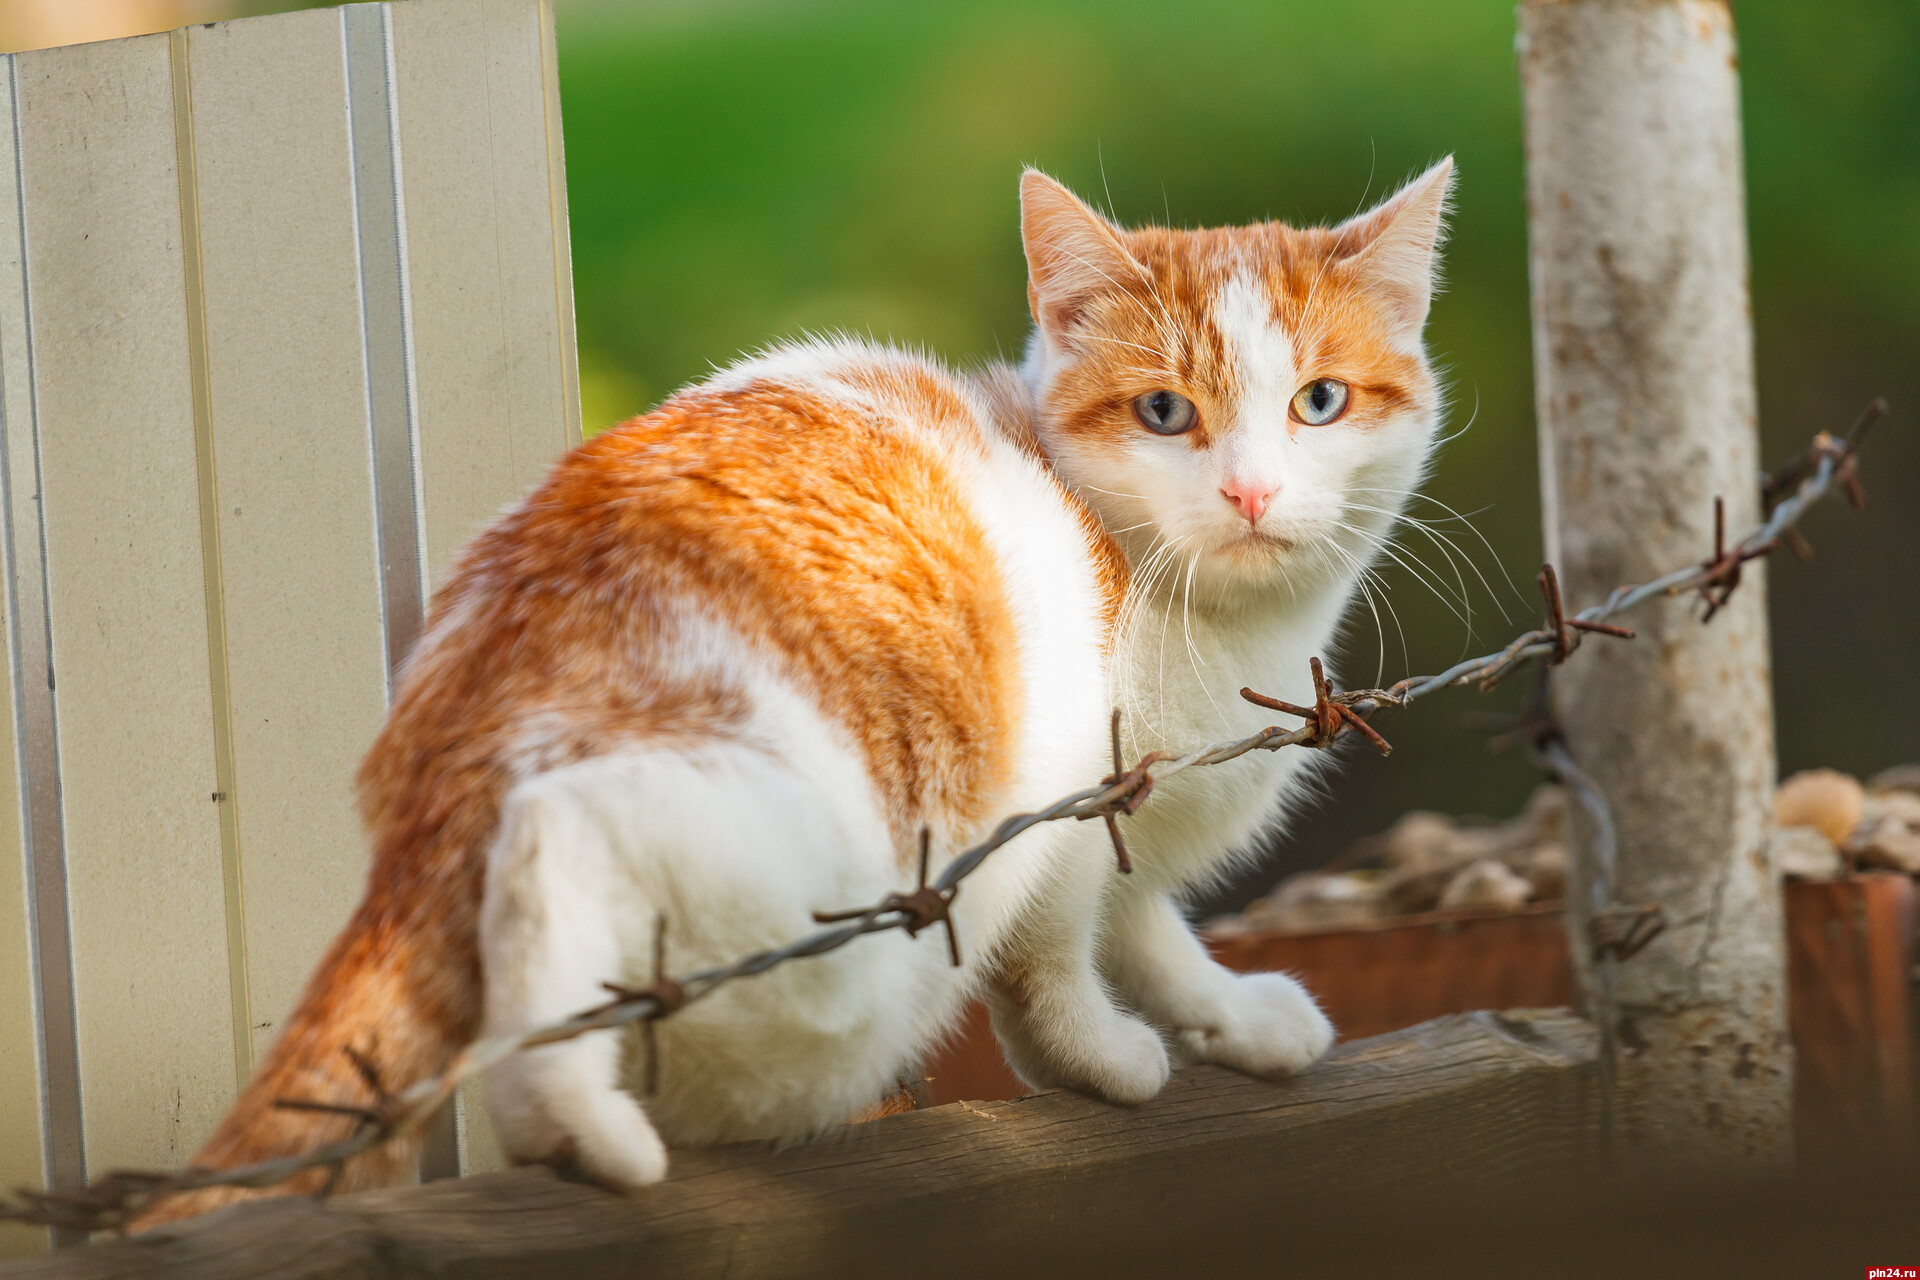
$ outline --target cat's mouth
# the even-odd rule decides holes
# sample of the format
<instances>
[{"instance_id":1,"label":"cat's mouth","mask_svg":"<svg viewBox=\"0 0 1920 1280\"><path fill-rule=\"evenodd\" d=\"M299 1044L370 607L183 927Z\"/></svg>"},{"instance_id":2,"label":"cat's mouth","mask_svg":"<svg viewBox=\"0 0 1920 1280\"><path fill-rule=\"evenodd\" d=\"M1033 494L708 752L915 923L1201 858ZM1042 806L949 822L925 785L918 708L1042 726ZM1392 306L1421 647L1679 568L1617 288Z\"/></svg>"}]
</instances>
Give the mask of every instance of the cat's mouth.
<instances>
[{"instance_id":1,"label":"cat's mouth","mask_svg":"<svg viewBox=\"0 0 1920 1280\"><path fill-rule=\"evenodd\" d=\"M1295 545L1292 539L1250 528L1221 545L1220 551L1245 553L1252 552L1270 555L1291 551Z\"/></svg>"}]
</instances>

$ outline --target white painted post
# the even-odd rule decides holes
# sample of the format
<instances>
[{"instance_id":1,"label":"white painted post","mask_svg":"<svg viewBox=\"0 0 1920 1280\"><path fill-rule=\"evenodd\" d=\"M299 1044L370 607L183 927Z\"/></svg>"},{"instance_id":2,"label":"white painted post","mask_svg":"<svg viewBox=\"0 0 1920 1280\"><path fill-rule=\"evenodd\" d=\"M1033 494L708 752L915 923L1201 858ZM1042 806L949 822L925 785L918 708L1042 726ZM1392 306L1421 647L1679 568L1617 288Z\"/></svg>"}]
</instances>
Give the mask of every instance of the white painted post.
<instances>
[{"instance_id":1,"label":"white painted post","mask_svg":"<svg viewBox=\"0 0 1920 1280\"><path fill-rule=\"evenodd\" d=\"M1757 519L1757 441L1737 68L1731 14L1723 0L1526 0L1519 9L1519 60L1525 100L1533 319L1546 545L1575 607L1712 551L1715 497L1724 497L1730 535ZM1618 1135L1623 1153L1691 1165L1771 1165L1789 1158L1791 1085L1780 890L1766 841L1775 771L1764 574L1756 563L1729 605L1706 626L1684 598L1635 617L1637 641L1591 645L1554 675L1554 705L1572 755L1610 797L1619 829L1617 904L1660 903L1668 931L1618 970ZM1570 914L1577 966L1592 991L1587 901L1575 891ZM1592 870L1591 847L1576 851L1576 885Z\"/></svg>"}]
</instances>

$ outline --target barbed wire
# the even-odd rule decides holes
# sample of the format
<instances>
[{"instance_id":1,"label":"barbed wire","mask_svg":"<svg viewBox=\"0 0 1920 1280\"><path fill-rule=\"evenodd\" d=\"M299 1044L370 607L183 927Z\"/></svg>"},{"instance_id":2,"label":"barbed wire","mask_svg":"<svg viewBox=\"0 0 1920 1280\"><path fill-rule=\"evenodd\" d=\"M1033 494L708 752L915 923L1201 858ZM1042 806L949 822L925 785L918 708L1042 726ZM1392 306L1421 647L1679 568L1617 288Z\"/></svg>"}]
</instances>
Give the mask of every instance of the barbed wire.
<instances>
[{"instance_id":1,"label":"barbed wire","mask_svg":"<svg viewBox=\"0 0 1920 1280\"><path fill-rule=\"evenodd\" d=\"M443 1071L392 1093L368 1051L341 1046L371 1095L367 1103L281 1098L280 1108L336 1114L355 1121L352 1133L308 1152L226 1169L190 1167L174 1172L113 1171L80 1189L41 1191L22 1188L13 1202L0 1201L0 1219L81 1231L122 1229L165 1198L217 1187L265 1189L322 1167L331 1171L319 1194L332 1193L348 1160L427 1126L463 1082L515 1053L630 1024L657 1022L729 985L792 961L836 950L867 934L899 930L913 936L937 924L945 930L953 964L962 962L951 910L960 886L993 854L1036 825L1063 820L1104 819L1121 874L1132 870L1118 819L1138 812L1158 783L1190 769L1219 765L1249 753L1298 746L1325 749L1354 732L1385 756L1393 749L1367 718L1455 686L1476 683L1486 692L1536 658L1551 666L1566 661L1589 633L1631 640L1632 630L1605 621L1650 599L1698 590L1710 619L1738 586L1741 566L1774 550L1808 508L1839 484L1856 507L1862 502L1856 471L1859 444L1886 406L1876 399L1843 439L1821 432L1805 452L1760 482L1765 519L1731 547L1725 546L1723 508L1716 502L1716 544L1709 558L1638 586L1616 588L1603 603L1568 615L1553 566L1543 566L1538 578L1548 616L1547 627L1525 632L1494 653L1460 662L1437 675L1407 678L1385 689L1333 690L1317 657L1310 660L1315 702L1302 707L1243 688L1243 699L1303 719L1299 728L1269 727L1244 738L1205 743L1183 752L1155 751L1124 768L1117 710L1111 724L1114 773L1039 810L1006 817L985 839L958 854L929 882L930 842L922 830L917 886L865 908L813 914L826 927L787 944L675 978L658 973L646 988L607 984L608 1001L537 1029L478 1040L457 1053ZM1536 758L1568 780L1585 779L1544 721L1519 726ZM1612 826L1603 795L1588 781L1580 788L1598 802L1604 848L1594 889L1597 921L1611 909ZM1644 925L1594 937L1608 967L1645 944Z\"/></svg>"}]
</instances>

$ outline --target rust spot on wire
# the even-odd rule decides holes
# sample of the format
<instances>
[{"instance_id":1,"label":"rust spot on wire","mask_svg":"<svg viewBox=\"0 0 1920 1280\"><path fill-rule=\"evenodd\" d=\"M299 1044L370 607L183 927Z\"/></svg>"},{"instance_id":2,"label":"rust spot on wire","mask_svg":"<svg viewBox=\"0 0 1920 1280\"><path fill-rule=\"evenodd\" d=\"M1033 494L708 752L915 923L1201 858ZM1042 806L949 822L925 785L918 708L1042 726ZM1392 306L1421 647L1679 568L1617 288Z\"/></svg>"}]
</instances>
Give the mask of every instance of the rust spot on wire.
<instances>
[{"instance_id":1,"label":"rust spot on wire","mask_svg":"<svg viewBox=\"0 0 1920 1280\"><path fill-rule=\"evenodd\" d=\"M1364 718L1352 703L1333 693L1319 657L1311 657L1310 667L1315 694L1315 704L1312 708L1298 706L1243 687L1241 691L1242 698L1256 705L1303 718L1311 735L1304 745L1323 749L1331 745L1345 729L1351 728L1369 741L1382 756L1391 755L1392 747Z\"/></svg>"},{"instance_id":2,"label":"rust spot on wire","mask_svg":"<svg viewBox=\"0 0 1920 1280\"><path fill-rule=\"evenodd\" d=\"M1110 735L1113 772L1100 780L1110 794L1078 816L1081 821L1097 816L1102 818L1115 852L1117 870L1122 874L1132 874L1132 862L1118 823L1118 816L1135 814L1151 793L1155 779L1149 771L1152 765L1170 757L1162 752L1149 752L1131 769L1125 768L1120 733L1122 712L1117 706L1110 716Z\"/></svg>"},{"instance_id":3,"label":"rust spot on wire","mask_svg":"<svg viewBox=\"0 0 1920 1280\"><path fill-rule=\"evenodd\" d=\"M896 926L912 937L934 924L943 925L946 934L951 962L954 967L960 967L961 957L950 911L958 886L942 889L929 885L930 830L923 825L920 835L918 887L906 894L890 893L872 908L834 912L814 912L812 918L816 923L825 924L859 920L870 924L889 913L898 913L900 919Z\"/></svg>"},{"instance_id":4,"label":"rust spot on wire","mask_svg":"<svg viewBox=\"0 0 1920 1280\"><path fill-rule=\"evenodd\" d=\"M1714 554L1701 565L1705 573L1697 588L1706 605L1703 621L1710 621L1728 602L1740 584L1742 567L1748 561L1765 557L1780 545L1778 539L1770 539L1749 548L1738 544L1730 548L1725 543L1725 504L1721 496L1714 499Z\"/></svg>"}]
</instances>

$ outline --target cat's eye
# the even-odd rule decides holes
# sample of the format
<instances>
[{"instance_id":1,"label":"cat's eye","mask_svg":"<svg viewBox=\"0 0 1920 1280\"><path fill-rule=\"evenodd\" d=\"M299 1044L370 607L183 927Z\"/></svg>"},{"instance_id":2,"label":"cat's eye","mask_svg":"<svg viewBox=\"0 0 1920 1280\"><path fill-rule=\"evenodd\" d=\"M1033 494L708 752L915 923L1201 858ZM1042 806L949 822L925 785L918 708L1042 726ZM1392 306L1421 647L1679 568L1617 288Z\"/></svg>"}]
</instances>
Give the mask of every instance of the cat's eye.
<instances>
[{"instance_id":1,"label":"cat's eye","mask_svg":"<svg viewBox=\"0 0 1920 1280\"><path fill-rule=\"evenodd\" d=\"M1191 428L1197 419L1197 411L1192 401L1175 392L1162 389L1139 396L1133 402L1134 412L1141 424L1157 434L1170 436L1180 434Z\"/></svg>"},{"instance_id":2,"label":"cat's eye","mask_svg":"<svg viewBox=\"0 0 1920 1280\"><path fill-rule=\"evenodd\" d=\"M1324 425L1338 419L1346 410L1349 400L1349 388L1343 381L1320 377L1298 391L1291 404L1291 413L1296 420L1306 425Z\"/></svg>"}]
</instances>

